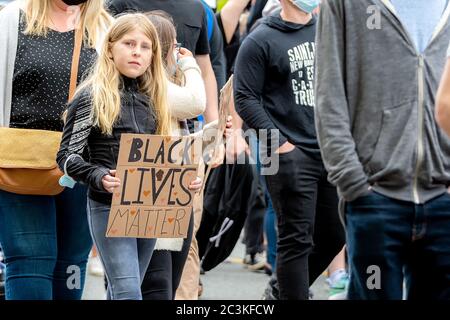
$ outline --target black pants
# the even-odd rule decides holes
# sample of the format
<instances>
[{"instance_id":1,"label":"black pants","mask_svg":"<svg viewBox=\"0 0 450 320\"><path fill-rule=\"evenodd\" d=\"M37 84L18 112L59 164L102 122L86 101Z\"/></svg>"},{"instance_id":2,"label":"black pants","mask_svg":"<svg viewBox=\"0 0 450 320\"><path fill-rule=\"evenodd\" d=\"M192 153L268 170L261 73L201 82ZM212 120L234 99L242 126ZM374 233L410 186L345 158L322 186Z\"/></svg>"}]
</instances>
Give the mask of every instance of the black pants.
<instances>
[{"instance_id":1,"label":"black pants","mask_svg":"<svg viewBox=\"0 0 450 320\"><path fill-rule=\"evenodd\" d=\"M314 158L298 148L296 148L291 152L279 156L279 170L277 174L265 177L277 217L279 237L277 247L277 274L280 291L280 299L299 300L307 300L309 286L325 269L342 248L345 243L345 233L338 214L338 199L336 190L327 180L327 173L321 161Z\"/></svg>"},{"instance_id":2,"label":"black pants","mask_svg":"<svg viewBox=\"0 0 450 320\"><path fill-rule=\"evenodd\" d=\"M245 232L244 241L246 248L246 254L254 255L257 253L262 253L264 250L264 221L266 209L265 192L265 186L260 182L258 182L258 186L255 190L256 193L254 201L245 223ZM259 175L255 175L255 176L259 178Z\"/></svg>"},{"instance_id":3,"label":"black pants","mask_svg":"<svg viewBox=\"0 0 450 320\"><path fill-rule=\"evenodd\" d=\"M184 266L188 255L193 233L193 215L192 213L190 221L187 237L184 241L181 251L154 250L149 267L147 269L141 288L142 296L143 300L174 300L176 292L180 282Z\"/></svg>"}]
</instances>

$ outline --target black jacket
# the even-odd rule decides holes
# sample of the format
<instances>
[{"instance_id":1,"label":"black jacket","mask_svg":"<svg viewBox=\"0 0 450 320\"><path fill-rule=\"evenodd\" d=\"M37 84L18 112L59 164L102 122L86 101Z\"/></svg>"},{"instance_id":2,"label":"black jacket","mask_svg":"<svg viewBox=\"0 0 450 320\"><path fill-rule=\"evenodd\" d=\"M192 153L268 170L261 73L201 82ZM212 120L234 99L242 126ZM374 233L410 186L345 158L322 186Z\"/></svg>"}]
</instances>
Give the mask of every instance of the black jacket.
<instances>
[{"instance_id":1,"label":"black jacket","mask_svg":"<svg viewBox=\"0 0 450 320\"><path fill-rule=\"evenodd\" d=\"M57 161L60 168L64 171L64 165L69 156L73 155L67 163L67 174L75 180L88 184L89 188L88 194L91 199L107 204L111 203L112 195L104 190L101 179L112 169L116 169L121 133L128 133L154 134L156 130L156 123L153 108L149 108L150 100L147 96L139 92L137 80L123 78L121 94L121 113L113 128L113 135L102 134L99 128L92 125L92 100L89 92L83 92L76 96L69 106L67 118L59 151L57 155Z\"/></svg>"}]
</instances>

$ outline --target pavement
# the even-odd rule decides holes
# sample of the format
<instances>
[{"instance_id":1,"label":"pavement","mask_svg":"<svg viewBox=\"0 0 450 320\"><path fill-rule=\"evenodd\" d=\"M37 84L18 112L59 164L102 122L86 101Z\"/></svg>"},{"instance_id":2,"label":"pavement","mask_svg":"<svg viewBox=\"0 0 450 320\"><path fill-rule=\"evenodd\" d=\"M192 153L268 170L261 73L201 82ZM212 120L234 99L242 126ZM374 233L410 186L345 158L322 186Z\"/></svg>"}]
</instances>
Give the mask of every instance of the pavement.
<instances>
[{"instance_id":1,"label":"pavement","mask_svg":"<svg viewBox=\"0 0 450 320\"><path fill-rule=\"evenodd\" d=\"M228 259L214 269L201 276L204 289L200 300L260 300L269 279L269 276L262 272L254 272L246 269L242 261L245 254L245 248L239 241ZM83 300L102 300L106 299L106 295L104 287L103 277L95 276L88 273L83 296ZM314 284L311 288L314 300L320 300L327 299L328 295L328 288L325 282L325 276L322 275Z\"/></svg>"}]
</instances>

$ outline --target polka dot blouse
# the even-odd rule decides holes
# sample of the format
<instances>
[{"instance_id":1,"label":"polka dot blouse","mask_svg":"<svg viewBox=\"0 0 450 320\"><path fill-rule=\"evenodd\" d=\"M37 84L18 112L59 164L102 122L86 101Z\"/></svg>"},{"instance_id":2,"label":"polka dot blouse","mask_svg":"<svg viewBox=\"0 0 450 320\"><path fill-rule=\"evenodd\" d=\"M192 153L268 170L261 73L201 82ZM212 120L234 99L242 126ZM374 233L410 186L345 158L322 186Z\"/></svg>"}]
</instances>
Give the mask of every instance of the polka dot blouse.
<instances>
[{"instance_id":1,"label":"polka dot blouse","mask_svg":"<svg viewBox=\"0 0 450 320\"><path fill-rule=\"evenodd\" d=\"M12 109L11 107L10 128L20 128L62 131L63 125L61 118L62 114L65 109L68 97L72 57L74 45L74 31L64 32L58 32L50 29L46 37L27 36L23 32L26 26L23 12L22 11L18 39L18 45L13 78ZM97 56L95 49L82 47L80 58L78 74L78 84Z\"/></svg>"}]
</instances>

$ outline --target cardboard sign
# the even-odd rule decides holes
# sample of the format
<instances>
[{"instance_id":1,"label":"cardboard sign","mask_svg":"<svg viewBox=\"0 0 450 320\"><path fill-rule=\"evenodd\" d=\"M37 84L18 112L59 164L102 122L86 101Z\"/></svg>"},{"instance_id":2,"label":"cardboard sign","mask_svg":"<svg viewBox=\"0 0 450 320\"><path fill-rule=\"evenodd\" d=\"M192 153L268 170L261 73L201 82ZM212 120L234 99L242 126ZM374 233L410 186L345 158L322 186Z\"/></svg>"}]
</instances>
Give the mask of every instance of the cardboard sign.
<instances>
[{"instance_id":1,"label":"cardboard sign","mask_svg":"<svg viewBox=\"0 0 450 320\"><path fill-rule=\"evenodd\" d=\"M106 237L160 238L186 238L190 219L194 193L188 189L189 184L197 178L197 168L201 154L202 143L201 138L194 138L189 136L177 137L131 134L122 134L121 139L116 175L121 181L121 186L113 196Z\"/></svg>"}]
</instances>

